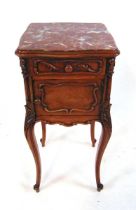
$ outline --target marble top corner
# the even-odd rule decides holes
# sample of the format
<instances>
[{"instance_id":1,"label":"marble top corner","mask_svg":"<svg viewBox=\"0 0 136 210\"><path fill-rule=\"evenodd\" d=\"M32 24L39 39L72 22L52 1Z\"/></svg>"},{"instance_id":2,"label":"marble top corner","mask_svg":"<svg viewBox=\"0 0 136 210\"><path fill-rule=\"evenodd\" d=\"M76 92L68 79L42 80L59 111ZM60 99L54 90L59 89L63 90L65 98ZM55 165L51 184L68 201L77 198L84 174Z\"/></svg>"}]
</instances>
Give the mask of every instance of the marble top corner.
<instances>
[{"instance_id":1,"label":"marble top corner","mask_svg":"<svg viewBox=\"0 0 136 210\"><path fill-rule=\"evenodd\" d=\"M49 52L53 51L53 52L57 51L62 52L75 51L79 51L108 50L112 51L118 50L114 40L112 36L108 31L104 24L100 23L33 23L31 24L30 24L25 32L21 38L19 45L18 50L27 51L40 51Z\"/></svg>"}]
</instances>

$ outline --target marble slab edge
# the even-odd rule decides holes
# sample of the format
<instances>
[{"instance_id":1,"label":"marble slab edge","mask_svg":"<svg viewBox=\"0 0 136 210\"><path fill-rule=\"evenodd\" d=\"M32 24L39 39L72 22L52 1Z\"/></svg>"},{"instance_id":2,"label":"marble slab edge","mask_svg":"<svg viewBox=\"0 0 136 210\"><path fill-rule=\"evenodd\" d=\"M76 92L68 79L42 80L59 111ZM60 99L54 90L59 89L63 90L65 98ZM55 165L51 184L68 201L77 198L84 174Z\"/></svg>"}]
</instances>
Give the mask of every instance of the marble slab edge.
<instances>
[{"instance_id":1,"label":"marble slab edge","mask_svg":"<svg viewBox=\"0 0 136 210\"><path fill-rule=\"evenodd\" d=\"M91 50L75 51L46 51L34 50L36 51L32 50L33 51L29 50L21 50L17 49L15 52L16 55L20 57L32 57L36 56L43 57L63 57L61 58L66 57L81 57L92 56L96 56L113 57L111 56L115 57L119 55L120 53L120 52L117 47L117 49L113 50Z\"/></svg>"}]
</instances>

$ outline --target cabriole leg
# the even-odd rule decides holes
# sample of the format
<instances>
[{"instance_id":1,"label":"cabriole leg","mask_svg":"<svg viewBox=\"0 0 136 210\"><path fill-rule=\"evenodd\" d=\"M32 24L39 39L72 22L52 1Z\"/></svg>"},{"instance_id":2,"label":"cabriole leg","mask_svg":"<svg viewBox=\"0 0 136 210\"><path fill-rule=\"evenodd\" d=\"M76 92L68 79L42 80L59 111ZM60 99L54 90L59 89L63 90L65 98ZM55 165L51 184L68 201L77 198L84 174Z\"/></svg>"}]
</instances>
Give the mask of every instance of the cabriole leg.
<instances>
[{"instance_id":1,"label":"cabriole leg","mask_svg":"<svg viewBox=\"0 0 136 210\"><path fill-rule=\"evenodd\" d=\"M34 132L34 122L33 124L27 125L25 123L25 133L27 141L33 155L35 161L36 167L36 184L34 186L34 190L36 190L36 192L39 192L39 190L41 179L41 165L40 156L37 143L36 140Z\"/></svg>"},{"instance_id":2,"label":"cabriole leg","mask_svg":"<svg viewBox=\"0 0 136 210\"><path fill-rule=\"evenodd\" d=\"M100 167L102 158L105 150L110 138L112 130L111 121L110 115L108 119L109 120L102 122L102 133L100 139L100 141L98 147L96 158L96 167L95 165L96 176L97 190L100 191L101 191L102 188L103 190L103 184L101 183L100 176Z\"/></svg>"}]
</instances>

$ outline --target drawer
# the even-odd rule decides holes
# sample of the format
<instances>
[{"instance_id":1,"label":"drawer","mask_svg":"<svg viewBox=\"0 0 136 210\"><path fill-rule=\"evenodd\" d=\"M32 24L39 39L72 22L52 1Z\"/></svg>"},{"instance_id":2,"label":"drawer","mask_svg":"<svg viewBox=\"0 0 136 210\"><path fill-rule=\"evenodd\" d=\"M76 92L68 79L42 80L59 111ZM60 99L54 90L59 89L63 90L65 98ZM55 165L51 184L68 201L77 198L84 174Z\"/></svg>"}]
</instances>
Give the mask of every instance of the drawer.
<instances>
[{"instance_id":1,"label":"drawer","mask_svg":"<svg viewBox=\"0 0 136 210\"><path fill-rule=\"evenodd\" d=\"M64 74L68 76L69 75L78 74L79 75L85 74L98 75L103 75L105 72L105 60L102 58L91 58L73 59L59 59L47 58L49 59L43 58L33 58L32 61L32 66L31 71L32 69L32 75L37 76L57 75L64 75Z\"/></svg>"},{"instance_id":2,"label":"drawer","mask_svg":"<svg viewBox=\"0 0 136 210\"><path fill-rule=\"evenodd\" d=\"M99 108L101 97L100 85L94 82L73 82L71 81L67 82L61 81L57 82L41 81L35 81L34 84L34 101L36 113L37 116L42 115L40 116L49 115L98 115L99 113Z\"/></svg>"}]
</instances>

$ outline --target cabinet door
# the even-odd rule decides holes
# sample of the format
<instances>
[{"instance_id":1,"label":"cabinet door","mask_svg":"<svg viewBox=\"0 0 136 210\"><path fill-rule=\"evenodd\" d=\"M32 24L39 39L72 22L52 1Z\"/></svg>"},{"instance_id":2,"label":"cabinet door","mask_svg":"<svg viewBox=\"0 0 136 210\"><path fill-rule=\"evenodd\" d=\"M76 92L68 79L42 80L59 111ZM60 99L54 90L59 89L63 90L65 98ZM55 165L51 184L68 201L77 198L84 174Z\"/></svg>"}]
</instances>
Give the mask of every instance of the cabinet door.
<instances>
[{"instance_id":1,"label":"cabinet door","mask_svg":"<svg viewBox=\"0 0 136 210\"><path fill-rule=\"evenodd\" d=\"M68 81L70 82L60 81L53 82L45 81L35 81L34 83L35 101L34 99L36 114L39 115L98 115L99 111L100 99L101 98L100 93L100 85L95 82L88 82Z\"/></svg>"}]
</instances>

